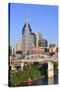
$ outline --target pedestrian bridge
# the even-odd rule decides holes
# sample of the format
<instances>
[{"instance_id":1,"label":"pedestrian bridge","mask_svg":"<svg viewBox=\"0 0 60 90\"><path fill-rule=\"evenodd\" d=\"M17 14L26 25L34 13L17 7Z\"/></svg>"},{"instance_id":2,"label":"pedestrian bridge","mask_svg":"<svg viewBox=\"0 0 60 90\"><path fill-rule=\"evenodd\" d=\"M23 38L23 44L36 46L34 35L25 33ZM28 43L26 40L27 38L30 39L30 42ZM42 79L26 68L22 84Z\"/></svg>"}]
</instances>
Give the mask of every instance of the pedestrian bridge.
<instances>
[{"instance_id":1,"label":"pedestrian bridge","mask_svg":"<svg viewBox=\"0 0 60 90\"><path fill-rule=\"evenodd\" d=\"M33 62L31 63L36 62L43 63L54 62L58 62L58 56L56 55L54 55L51 57L47 55L44 56L44 58L42 54L41 57L36 57L36 54L35 57L31 57L32 55L29 56L24 57L26 58L20 58L16 57L14 58L10 57L10 63L13 64L20 65L18 64L22 62L26 63L24 62L28 63L31 62L29 63Z\"/></svg>"},{"instance_id":2,"label":"pedestrian bridge","mask_svg":"<svg viewBox=\"0 0 60 90\"><path fill-rule=\"evenodd\" d=\"M25 63L30 63L39 62L41 64L47 63L48 65L48 77L52 77L54 74L54 69L53 64L58 62L58 55L56 54L52 56L45 55L44 57L40 56L42 57L35 57L37 56L33 57L29 56L30 57L23 58L13 57L15 58L10 57L10 65L12 68L13 71L14 67L19 66L21 66L21 69L22 71Z\"/></svg>"}]
</instances>

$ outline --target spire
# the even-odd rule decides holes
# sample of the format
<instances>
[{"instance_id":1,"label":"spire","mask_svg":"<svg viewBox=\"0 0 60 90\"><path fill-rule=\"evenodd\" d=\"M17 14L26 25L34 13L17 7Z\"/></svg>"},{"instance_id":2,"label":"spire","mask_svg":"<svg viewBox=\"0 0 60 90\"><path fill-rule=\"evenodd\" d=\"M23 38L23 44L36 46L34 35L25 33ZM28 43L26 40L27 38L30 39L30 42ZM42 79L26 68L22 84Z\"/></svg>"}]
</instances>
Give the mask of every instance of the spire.
<instances>
[{"instance_id":1,"label":"spire","mask_svg":"<svg viewBox=\"0 0 60 90\"><path fill-rule=\"evenodd\" d=\"M28 16L26 16L26 29L25 27L27 34L29 31L29 25L28 20Z\"/></svg>"},{"instance_id":2,"label":"spire","mask_svg":"<svg viewBox=\"0 0 60 90\"><path fill-rule=\"evenodd\" d=\"M28 17L26 15L26 26L28 23Z\"/></svg>"}]
</instances>

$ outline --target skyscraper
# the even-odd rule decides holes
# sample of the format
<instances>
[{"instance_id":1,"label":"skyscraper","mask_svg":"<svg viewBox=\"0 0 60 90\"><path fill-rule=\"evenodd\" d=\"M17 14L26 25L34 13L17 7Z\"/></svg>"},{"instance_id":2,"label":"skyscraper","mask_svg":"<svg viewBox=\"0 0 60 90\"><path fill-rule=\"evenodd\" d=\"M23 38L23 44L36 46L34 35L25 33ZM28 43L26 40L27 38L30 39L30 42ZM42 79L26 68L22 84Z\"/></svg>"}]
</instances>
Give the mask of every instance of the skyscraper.
<instances>
[{"instance_id":1,"label":"skyscraper","mask_svg":"<svg viewBox=\"0 0 60 90\"><path fill-rule=\"evenodd\" d=\"M42 47L47 47L48 45L48 41L46 39L42 39Z\"/></svg>"},{"instance_id":2,"label":"skyscraper","mask_svg":"<svg viewBox=\"0 0 60 90\"><path fill-rule=\"evenodd\" d=\"M32 47L36 46L36 38L34 33L31 34L32 40Z\"/></svg>"},{"instance_id":3,"label":"skyscraper","mask_svg":"<svg viewBox=\"0 0 60 90\"><path fill-rule=\"evenodd\" d=\"M22 40L19 40L16 44L16 56L18 57L22 56Z\"/></svg>"},{"instance_id":4,"label":"skyscraper","mask_svg":"<svg viewBox=\"0 0 60 90\"><path fill-rule=\"evenodd\" d=\"M9 48L9 55L11 55L15 54L15 49L13 45L10 45Z\"/></svg>"},{"instance_id":5,"label":"skyscraper","mask_svg":"<svg viewBox=\"0 0 60 90\"><path fill-rule=\"evenodd\" d=\"M35 34L34 32L36 39L36 47L40 46L38 45L39 41L40 40L42 39L41 33L36 32Z\"/></svg>"},{"instance_id":6,"label":"skyscraper","mask_svg":"<svg viewBox=\"0 0 60 90\"><path fill-rule=\"evenodd\" d=\"M28 17L26 17L26 21L23 27L22 32L22 45L23 55L27 55L31 53L31 50L30 52L32 45L32 36L31 38L32 31L28 21Z\"/></svg>"},{"instance_id":7,"label":"skyscraper","mask_svg":"<svg viewBox=\"0 0 60 90\"><path fill-rule=\"evenodd\" d=\"M22 51L22 40L19 40L16 44L16 51Z\"/></svg>"}]
</instances>

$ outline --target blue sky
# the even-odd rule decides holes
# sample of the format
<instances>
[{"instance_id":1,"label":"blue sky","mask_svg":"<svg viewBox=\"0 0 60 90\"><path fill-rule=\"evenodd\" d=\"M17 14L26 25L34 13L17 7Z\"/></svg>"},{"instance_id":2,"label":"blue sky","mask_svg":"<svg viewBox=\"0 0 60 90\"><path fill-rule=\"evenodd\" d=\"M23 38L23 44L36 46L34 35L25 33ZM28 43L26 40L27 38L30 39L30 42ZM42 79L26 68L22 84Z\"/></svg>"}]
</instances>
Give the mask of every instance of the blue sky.
<instances>
[{"instance_id":1,"label":"blue sky","mask_svg":"<svg viewBox=\"0 0 60 90\"><path fill-rule=\"evenodd\" d=\"M58 6L53 6L45 5L41 5L27 4L12 3L10 5L10 44L11 44L15 45L18 40L22 38L22 29L26 20L26 16L28 16L29 23L31 27L33 33L34 32L40 32L41 33L43 38L48 40L49 43L55 43L57 46L58 40Z\"/></svg>"}]
</instances>

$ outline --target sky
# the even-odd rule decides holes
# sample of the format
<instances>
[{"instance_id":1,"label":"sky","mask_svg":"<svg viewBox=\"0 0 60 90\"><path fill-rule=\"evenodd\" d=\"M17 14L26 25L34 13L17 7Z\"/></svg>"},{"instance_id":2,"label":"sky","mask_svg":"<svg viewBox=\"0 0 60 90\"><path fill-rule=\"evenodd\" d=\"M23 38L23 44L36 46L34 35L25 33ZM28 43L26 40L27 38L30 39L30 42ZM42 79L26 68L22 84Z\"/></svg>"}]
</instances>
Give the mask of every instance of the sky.
<instances>
[{"instance_id":1,"label":"sky","mask_svg":"<svg viewBox=\"0 0 60 90\"><path fill-rule=\"evenodd\" d=\"M28 20L32 30L32 32L38 32L42 34L42 38L48 40L48 43L51 44L52 43L58 45L58 6L44 5L29 4L25 4L15 3L11 3L10 6L10 14L9 15L10 19L9 23L10 21L10 44L15 45L18 41L22 39L22 29L24 25L26 20L26 16L28 16Z\"/></svg>"}]
</instances>

